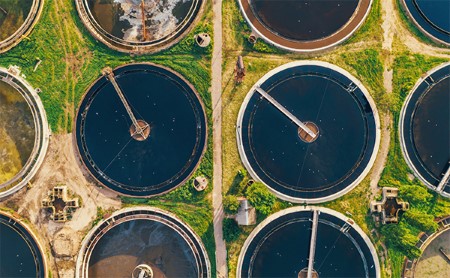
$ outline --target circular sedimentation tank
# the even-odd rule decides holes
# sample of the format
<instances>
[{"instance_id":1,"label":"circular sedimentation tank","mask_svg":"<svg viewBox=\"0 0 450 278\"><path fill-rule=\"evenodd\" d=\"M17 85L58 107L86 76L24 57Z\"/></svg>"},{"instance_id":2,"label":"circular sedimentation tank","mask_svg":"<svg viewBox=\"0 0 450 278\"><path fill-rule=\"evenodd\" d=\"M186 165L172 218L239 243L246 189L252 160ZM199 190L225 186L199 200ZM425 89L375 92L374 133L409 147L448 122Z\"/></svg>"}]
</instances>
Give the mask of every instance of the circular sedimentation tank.
<instances>
[{"instance_id":1,"label":"circular sedimentation tank","mask_svg":"<svg viewBox=\"0 0 450 278\"><path fill-rule=\"evenodd\" d=\"M448 175L450 164L450 69L450 63L446 63L432 70L423 76L416 84L408 96L401 112L400 121L400 133L402 149L403 153L408 164L418 178L429 188L437 191L446 197L450 197L450 189Z\"/></svg>"},{"instance_id":2,"label":"circular sedimentation tank","mask_svg":"<svg viewBox=\"0 0 450 278\"><path fill-rule=\"evenodd\" d=\"M310 1L288 0L273 1L243 0L239 0L240 8L246 20L257 35L273 45L289 51L305 52L320 51L334 46L344 41L348 38L362 25L370 10L372 0L358 0L336 1Z\"/></svg>"},{"instance_id":3,"label":"circular sedimentation tank","mask_svg":"<svg viewBox=\"0 0 450 278\"><path fill-rule=\"evenodd\" d=\"M200 239L187 225L170 213L154 208L145 207L145 208L136 207L119 211L114 214L94 227L84 240L77 260L76 277L107 277L112 275L118 277L130 277L142 272L151 273L155 278L168 277L211 277L209 260L205 249Z\"/></svg>"},{"instance_id":4,"label":"circular sedimentation tank","mask_svg":"<svg viewBox=\"0 0 450 278\"><path fill-rule=\"evenodd\" d=\"M380 277L380 268L378 258L374 247L369 238L354 221L337 212L330 209L318 207L294 207L273 214L256 227L244 243L239 257L237 269L237 277L307 277L308 270L311 269L312 277Z\"/></svg>"},{"instance_id":5,"label":"circular sedimentation tank","mask_svg":"<svg viewBox=\"0 0 450 278\"><path fill-rule=\"evenodd\" d=\"M16 45L31 32L32 28L39 18L44 4L44 0L16 0L14 1L1 1L0 6L0 53L5 52Z\"/></svg>"},{"instance_id":6,"label":"circular sedimentation tank","mask_svg":"<svg viewBox=\"0 0 450 278\"><path fill-rule=\"evenodd\" d=\"M135 196L151 196L165 193L186 182L197 167L206 148L207 136L206 118L202 102L194 88L180 75L169 69L151 64L131 64L108 71L89 88L82 101L76 119L76 139L79 153L84 164L95 179L109 188L121 194ZM139 127L138 132L133 121L133 115Z\"/></svg>"},{"instance_id":7,"label":"circular sedimentation tank","mask_svg":"<svg viewBox=\"0 0 450 278\"><path fill-rule=\"evenodd\" d=\"M7 214L0 212L0 277L46 277L46 261L40 245L32 233L22 222Z\"/></svg>"},{"instance_id":8,"label":"circular sedimentation tank","mask_svg":"<svg viewBox=\"0 0 450 278\"><path fill-rule=\"evenodd\" d=\"M378 150L380 138L378 114L375 105L368 92L360 82L344 70L328 63L313 61L300 61L286 64L269 72L253 86L242 104L237 121L237 137L239 150L243 163L253 178L266 184L278 197L291 202L304 203L317 203L332 200L351 190L365 177L373 164Z\"/></svg>"},{"instance_id":9,"label":"circular sedimentation tank","mask_svg":"<svg viewBox=\"0 0 450 278\"><path fill-rule=\"evenodd\" d=\"M165 1L145 0L76 0L77 10L84 24L89 31L95 38L114 50L124 52L139 53L137 54L154 52L168 47L179 41L191 28L200 14L205 1L203 0L169 0Z\"/></svg>"},{"instance_id":10,"label":"circular sedimentation tank","mask_svg":"<svg viewBox=\"0 0 450 278\"><path fill-rule=\"evenodd\" d=\"M10 195L24 187L33 177L42 163L45 156L48 145L49 137L49 131L44 108L35 90L21 77L17 74L13 74L6 69L0 68L0 164L0 198Z\"/></svg>"},{"instance_id":11,"label":"circular sedimentation tank","mask_svg":"<svg viewBox=\"0 0 450 278\"><path fill-rule=\"evenodd\" d=\"M450 46L450 0L402 0L403 6L409 17L421 32L436 42Z\"/></svg>"}]
</instances>

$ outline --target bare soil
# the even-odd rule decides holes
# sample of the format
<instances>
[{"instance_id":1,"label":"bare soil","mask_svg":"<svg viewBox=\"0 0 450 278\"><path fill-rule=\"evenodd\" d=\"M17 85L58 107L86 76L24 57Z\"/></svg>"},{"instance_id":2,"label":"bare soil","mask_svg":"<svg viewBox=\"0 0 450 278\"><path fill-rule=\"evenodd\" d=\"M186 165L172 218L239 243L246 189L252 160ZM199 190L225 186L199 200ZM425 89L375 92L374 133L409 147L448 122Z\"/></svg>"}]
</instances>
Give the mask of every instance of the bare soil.
<instances>
[{"instance_id":1,"label":"bare soil","mask_svg":"<svg viewBox=\"0 0 450 278\"><path fill-rule=\"evenodd\" d=\"M97 206L105 209L119 209L122 205L116 194L106 189L102 189L95 185L89 176L83 169L75 153L72 134L52 135L45 161L29 187L16 194L6 202L0 204L6 207L10 204L16 204L15 208L20 215L28 219L34 228L38 230L38 237L46 249L50 248L54 261L49 261L49 269L57 269L59 273L53 273L53 277L72 277L75 260L82 240L84 236L92 226L92 221L97 217ZM81 207L75 211L71 220L64 223L57 223L50 220L48 212L41 207L41 201L55 185L66 185L70 192L79 197Z\"/></svg>"}]
</instances>

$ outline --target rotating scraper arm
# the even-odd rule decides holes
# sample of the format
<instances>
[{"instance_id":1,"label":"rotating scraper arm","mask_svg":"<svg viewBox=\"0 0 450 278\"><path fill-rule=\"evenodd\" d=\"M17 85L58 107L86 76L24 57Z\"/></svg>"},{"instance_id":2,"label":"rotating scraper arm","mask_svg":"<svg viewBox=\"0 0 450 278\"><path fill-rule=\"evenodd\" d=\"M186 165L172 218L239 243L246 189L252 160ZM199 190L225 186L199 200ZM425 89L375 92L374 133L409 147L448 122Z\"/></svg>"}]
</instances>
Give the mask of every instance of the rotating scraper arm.
<instances>
[{"instance_id":1,"label":"rotating scraper arm","mask_svg":"<svg viewBox=\"0 0 450 278\"><path fill-rule=\"evenodd\" d=\"M122 91L120 87L116 81L115 76L112 70L108 68L107 68L103 70L103 73L112 84L119 97L125 108L135 128L135 133L140 135L144 137L146 137L144 131L147 127L148 129L148 124L144 126L139 125L138 121L135 116L131 108Z\"/></svg>"},{"instance_id":2,"label":"rotating scraper arm","mask_svg":"<svg viewBox=\"0 0 450 278\"><path fill-rule=\"evenodd\" d=\"M316 138L317 134L314 132L295 116L291 113L282 105L278 102L260 87L256 87L256 91L260 94L268 101L273 105L282 113L295 123L298 127L304 130L307 134L313 138Z\"/></svg>"}]
</instances>

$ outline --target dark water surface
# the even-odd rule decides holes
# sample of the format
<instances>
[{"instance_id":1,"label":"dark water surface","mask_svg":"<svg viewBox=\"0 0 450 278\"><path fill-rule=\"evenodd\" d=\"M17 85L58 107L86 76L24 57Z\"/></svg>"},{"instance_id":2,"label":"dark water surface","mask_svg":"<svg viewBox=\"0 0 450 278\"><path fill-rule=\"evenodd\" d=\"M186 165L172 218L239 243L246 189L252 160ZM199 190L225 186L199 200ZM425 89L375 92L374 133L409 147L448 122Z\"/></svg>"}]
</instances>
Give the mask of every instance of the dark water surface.
<instances>
[{"instance_id":1,"label":"dark water surface","mask_svg":"<svg viewBox=\"0 0 450 278\"><path fill-rule=\"evenodd\" d=\"M443 174L447 170L450 157L450 66L446 66L432 74L423 81L412 94L410 100L405 109L404 128L402 132L405 139L406 149L410 159L421 176L427 180L432 185L438 186ZM450 191L449 185L443 190Z\"/></svg>"},{"instance_id":2,"label":"dark water surface","mask_svg":"<svg viewBox=\"0 0 450 278\"><path fill-rule=\"evenodd\" d=\"M298 137L298 126L265 99L261 98L258 93L254 93L245 110L242 127L242 136L245 153L254 171L270 187L289 196L307 198L322 197L335 193L350 185L364 170L372 154L375 140L374 117L371 108L361 90L357 88L352 92L347 91L351 81L342 75L330 69L316 66L302 66L280 72L261 85L268 93L300 120L304 122L309 121L315 123L319 129L319 138L312 143L305 143Z\"/></svg>"},{"instance_id":3,"label":"dark water surface","mask_svg":"<svg viewBox=\"0 0 450 278\"><path fill-rule=\"evenodd\" d=\"M265 226L254 238L246 252L243 262L242 277L297 277L300 270L307 268L309 254L312 223L312 213L308 211L302 211L281 216ZM339 230L345 225L343 221L336 217L322 212L319 216L319 223L317 229L317 238L315 252L314 268L318 273L320 277L375 277L374 260L367 246L360 235L351 227L347 233L343 233Z\"/></svg>"},{"instance_id":4,"label":"dark water surface","mask_svg":"<svg viewBox=\"0 0 450 278\"><path fill-rule=\"evenodd\" d=\"M129 129L132 124L123 104L109 81L103 78L96 83L87 94L80 107L77 122L77 141L84 161L93 175L107 186L122 193L133 195L149 195L161 193L173 188L188 178L197 165L202 155L206 140L206 120L200 100L190 86L176 75L159 67L141 64L128 66L115 70L116 79L128 101L137 119L145 120L150 126L151 130L149 138L144 141L137 141L131 138Z\"/></svg>"},{"instance_id":5,"label":"dark water surface","mask_svg":"<svg viewBox=\"0 0 450 278\"><path fill-rule=\"evenodd\" d=\"M288 39L299 41L310 41L324 38L333 34L344 26L350 19L355 12L359 2L358 0L318 0L314 1L290 0L252 0L250 4L255 14L261 22L270 30L274 33Z\"/></svg>"},{"instance_id":6,"label":"dark water surface","mask_svg":"<svg viewBox=\"0 0 450 278\"><path fill-rule=\"evenodd\" d=\"M25 229L19 224L5 215L0 214L0 277L44 277L43 260L36 243Z\"/></svg>"},{"instance_id":7,"label":"dark water surface","mask_svg":"<svg viewBox=\"0 0 450 278\"><path fill-rule=\"evenodd\" d=\"M447 169L450 156L450 78L446 78L429 90L421 100L416 109L413 121L413 132L414 142L418 153L421 159L433 174L438 178Z\"/></svg>"},{"instance_id":8,"label":"dark water surface","mask_svg":"<svg viewBox=\"0 0 450 278\"><path fill-rule=\"evenodd\" d=\"M450 43L450 0L404 0L407 7L414 19L420 26L423 29L428 33L434 37L440 40L445 42Z\"/></svg>"},{"instance_id":9,"label":"dark water surface","mask_svg":"<svg viewBox=\"0 0 450 278\"><path fill-rule=\"evenodd\" d=\"M101 237L93 250L89 263L89 277L105 277L105 275L111 275L117 277L131 277L131 273L138 264L147 264L151 266L155 266L167 276L164 277L197 277L199 276L194 253L188 244L179 233L170 227L162 223L150 220L132 220L120 224L114 227Z\"/></svg>"},{"instance_id":10,"label":"dark water surface","mask_svg":"<svg viewBox=\"0 0 450 278\"><path fill-rule=\"evenodd\" d=\"M450 32L450 0L415 0L418 8L423 14L423 16L427 18L433 26L437 27L441 29L446 32Z\"/></svg>"}]
</instances>

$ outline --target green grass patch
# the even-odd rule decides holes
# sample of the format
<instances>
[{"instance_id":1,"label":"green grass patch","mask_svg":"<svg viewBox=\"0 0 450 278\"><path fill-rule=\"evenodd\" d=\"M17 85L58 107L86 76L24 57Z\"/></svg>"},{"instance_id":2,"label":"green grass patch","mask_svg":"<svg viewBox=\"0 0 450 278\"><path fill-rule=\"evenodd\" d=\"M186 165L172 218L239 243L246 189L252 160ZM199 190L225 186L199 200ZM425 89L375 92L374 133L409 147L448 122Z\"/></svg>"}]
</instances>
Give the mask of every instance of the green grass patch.
<instances>
[{"instance_id":1,"label":"green grass patch","mask_svg":"<svg viewBox=\"0 0 450 278\"><path fill-rule=\"evenodd\" d=\"M388 255L390 260L392 275L391 277L401 277L401 276L403 269L404 255L401 253L393 249L388 249Z\"/></svg>"},{"instance_id":2,"label":"green grass patch","mask_svg":"<svg viewBox=\"0 0 450 278\"><path fill-rule=\"evenodd\" d=\"M365 21L361 27L345 44L351 44L356 42L365 41L376 41L381 44L383 38L383 34L382 27L381 0L374 0L370 11Z\"/></svg>"},{"instance_id":3,"label":"green grass patch","mask_svg":"<svg viewBox=\"0 0 450 278\"><path fill-rule=\"evenodd\" d=\"M384 67L381 57L380 52L375 49L370 48L360 51L354 52L350 52L342 53L341 56L346 64L353 68L356 72L357 77L361 80L363 84L369 88L375 101L378 103L380 102L385 92L383 81L383 77Z\"/></svg>"}]
</instances>

